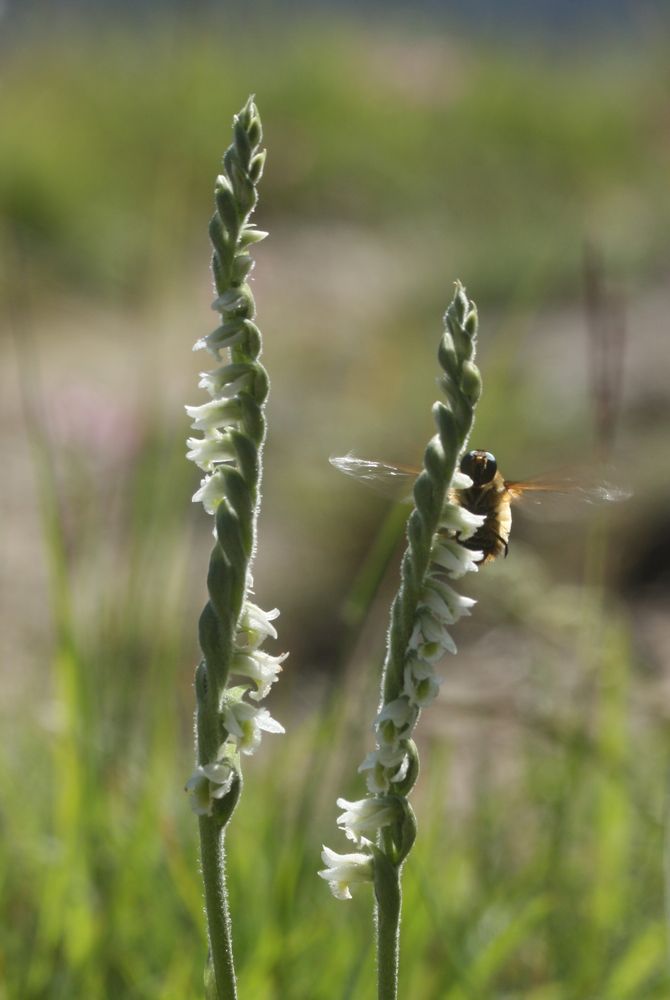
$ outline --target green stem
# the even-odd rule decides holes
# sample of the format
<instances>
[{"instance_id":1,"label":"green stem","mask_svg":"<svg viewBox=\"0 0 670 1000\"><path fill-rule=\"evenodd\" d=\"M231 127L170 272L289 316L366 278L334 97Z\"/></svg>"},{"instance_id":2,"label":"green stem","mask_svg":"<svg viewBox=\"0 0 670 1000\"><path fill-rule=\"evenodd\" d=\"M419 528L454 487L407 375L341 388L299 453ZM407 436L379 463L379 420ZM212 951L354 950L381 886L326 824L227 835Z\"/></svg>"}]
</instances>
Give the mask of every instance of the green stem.
<instances>
[{"instance_id":1,"label":"green stem","mask_svg":"<svg viewBox=\"0 0 670 1000\"><path fill-rule=\"evenodd\" d=\"M207 1000L235 1000L237 995L232 946L231 929L225 873L225 827L237 803L241 790L241 779L237 779L218 810L211 816L203 815L199 817L201 861L209 939L209 960L206 972L207 981ZM206 666L202 661L196 672L196 694L198 703L197 720L197 737L199 760L201 764L214 759L220 738L218 720L208 704L208 687Z\"/></svg>"},{"instance_id":2,"label":"green stem","mask_svg":"<svg viewBox=\"0 0 670 1000\"><path fill-rule=\"evenodd\" d=\"M205 892L205 898L208 922L210 957L215 979L215 997L219 1000L236 1000L237 996L232 947L231 930L225 875L225 830L213 817L201 816L199 822L201 855Z\"/></svg>"},{"instance_id":3,"label":"green stem","mask_svg":"<svg viewBox=\"0 0 670 1000\"><path fill-rule=\"evenodd\" d=\"M398 990L399 947L401 904L401 887L400 868L389 863L386 859L382 862L377 851L375 869L376 925L378 1000L397 1000Z\"/></svg>"}]
</instances>

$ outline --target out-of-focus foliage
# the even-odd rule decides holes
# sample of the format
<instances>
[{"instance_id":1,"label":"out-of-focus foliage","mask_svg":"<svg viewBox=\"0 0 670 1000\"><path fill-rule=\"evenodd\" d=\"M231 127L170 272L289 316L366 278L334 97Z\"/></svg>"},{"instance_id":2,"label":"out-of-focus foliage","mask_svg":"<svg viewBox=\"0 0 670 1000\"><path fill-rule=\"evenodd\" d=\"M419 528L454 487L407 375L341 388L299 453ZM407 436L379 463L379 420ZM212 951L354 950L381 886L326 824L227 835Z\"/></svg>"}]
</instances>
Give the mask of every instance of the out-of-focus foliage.
<instances>
[{"instance_id":1,"label":"out-of-focus foliage","mask_svg":"<svg viewBox=\"0 0 670 1000\"><path fill-rule=\"evenodd\" d=\"M557 289L575 274L575 244L590 234L606 240L614 262L625 269L648 267L668 241L667 51L661 46L630 53L623 44L606 58L588 44L568 46L553 59L520 40L516 49L494 49L456 38L440 28L431 35L404 38L374 25L317 21L262 22L246 33L239 21L197 19L184 11L182 18L125 29L101 16L96 28L57 22L49 34L42 22L36 37L19 37L3 53L0 98L3 138L0 150L0 212L2 232L24 240L46 274L68 283L123 295L141 295L175 275L202 236L201 218L209 211L209 182L227 127L230 110L253 90L263 111L272 158L265 180L263 221L348 220L358 225L408 231L448 256L482 295L502 294L515 270L533 261L550 270Z\"/></svg>"},{"instance_id":2,"label":"out-of-focus foliage","mask_svg":"<svg viewBox=\"0 0 670 1000\"><path fill-rule=\"evenodd\" d=\"M489 576L461 656L446 665L446 698L424 719L422 757L425 763L415 803L421 832L405 874L401 995L422 1000L485 1000L598 996L602 1000L663 1000L668 994L662 866L665 784L670 748L661 712L634 704L635 663L626 622L613 606L603 609L593 592L557 585L521 549L497 581ZM3 999L119 996L131 1000L196 1000L202 995L203 921L195 823L180 787L190 770L191 636L197 597L186 592L189 536L177 530L186 497L173 448L159 436L148 438L124 491L128 501L113 574L95 582L95 612L83 617L74 592L87 568L68 566L65 538L52 516L56 498L47 474L42 481L55 642L49 665L54 695L40 702L37 717L4 723L2 844L0 848ZM289 732L270 748L266 743L247 769L245 791L229 835L229 880L241 995L266 1000L332 1000L333 996L369 997L375 986L367 888L346 904L337 903L316 877L321 840L332 833L334 794L358 795L354 766L369 745L366 722L376 698L376 651L365 642L333 685L305 687L287 667L283 701L276 710Z\"/></svg>"}]
</instances>

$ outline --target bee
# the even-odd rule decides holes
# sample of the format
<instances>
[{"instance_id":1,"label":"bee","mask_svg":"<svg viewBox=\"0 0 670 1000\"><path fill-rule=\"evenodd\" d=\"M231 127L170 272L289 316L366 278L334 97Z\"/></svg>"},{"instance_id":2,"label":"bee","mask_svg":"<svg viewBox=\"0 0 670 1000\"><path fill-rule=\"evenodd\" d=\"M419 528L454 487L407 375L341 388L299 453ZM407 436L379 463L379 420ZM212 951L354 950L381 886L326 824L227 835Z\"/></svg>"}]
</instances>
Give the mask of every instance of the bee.
<instances>
[{"instance_id":1,"label":"bee","mask_svg":"<svg viewBox=\"0 0 670 1000\"><path fill-rule=\"evenodd\" d=\"M506 480L498 469L497 460L490 451L472 450L463 455L460 462L460 472L471 480L471 485L450 489L448 499L474 514L484 516L485 520L471 537L460 542L465 548L483 553L479 565L491 562L501 555L507 556L512 522L512 505L523 498L537 502L549 496L571 498L588 503L617 502L629 498L630 492L606 482L588 486L570 479L544 480ZM415 468L359 459L351 455L330 457L331 464L340 471L357 479L384 493L396 496L421 471Z\"/></svg>"},{"instance_id":2,"label":"bee","mask_svg":"<svg viewBox=\"0 0 670 1000\"><path fill-rule=\"evenodd\" d=\"M472 513L485 516L485 520L473 535L461 543L466 548L483 553L481 564L491 561L501 554L508 555L510 534L512 522L512 503L519 493L519 484L506 482L498 468L494 455L488 451L472 450L463 455L460 464L460 472L472 479L472 486L450 491L450 499Z\"/></svg>"}]
</instances>

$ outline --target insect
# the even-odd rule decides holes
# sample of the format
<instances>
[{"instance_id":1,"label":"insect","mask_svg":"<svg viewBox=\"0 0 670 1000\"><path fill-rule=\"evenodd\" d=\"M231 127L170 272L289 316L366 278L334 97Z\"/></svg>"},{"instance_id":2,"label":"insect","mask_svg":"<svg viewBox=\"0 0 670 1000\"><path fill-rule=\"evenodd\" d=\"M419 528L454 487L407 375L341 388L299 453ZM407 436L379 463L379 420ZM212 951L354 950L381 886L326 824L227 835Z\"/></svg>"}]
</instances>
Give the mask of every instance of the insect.
<instances>
[{"instance_id":1,"label":"insect","mask_svg":"<svg viewBox=\"0 0 670 1000\"><path fill-rule=\"evenodd\" d=\"M605 482L590 486L568 479L550 481L539 479L523 481L506 480L500 472L494 455L488 451L472 450L461 456L460 472L471 480L471 485L450 489L449 499L472 513L485 516L484 522L471 537L460 543L469 550L482 552L481 565L492 561L502 554L507 557L512 520L512 505L523 498L538 502L544 498L559 497L570 498L588 503L617 502L629 498L630 492ZM329 458L331 464L339 470L383 492L396 495L420 473L419 469L360 459L348 455Z\"/></svg>"}]
</instances>

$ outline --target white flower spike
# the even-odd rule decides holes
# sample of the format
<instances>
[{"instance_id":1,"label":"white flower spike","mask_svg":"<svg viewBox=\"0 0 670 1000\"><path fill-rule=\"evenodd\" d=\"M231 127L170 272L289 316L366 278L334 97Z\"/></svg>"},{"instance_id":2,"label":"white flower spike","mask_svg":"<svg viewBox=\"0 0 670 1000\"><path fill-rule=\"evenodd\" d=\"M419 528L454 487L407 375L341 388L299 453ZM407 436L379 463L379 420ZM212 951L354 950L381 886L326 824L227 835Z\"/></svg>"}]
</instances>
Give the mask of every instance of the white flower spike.
<instances>
[{"instance_id":1,"label":"white flower spike","mask_svg":"<svg viewBox=\"0 0 670 1000\"><path fill-rule=\"evenodd\" d=\"M196 433L188 438L188 456L205 474L192 500L202 502L207 513L215 515L214 548L207 577L208 600L200 618L199 633L202 657L195 671L197 760L213 762L198 766L187 782L192 806L200 818L201 857L210 945L209 969L215 995L237 996L229 930L228 905L225 890L225 856L220 847L221 827L229 821L240 793L240 754L252 754L264 732L281 733L285 731L266 709L254 704L265 696L278 676L284 656L272 656L260 650L264 640L277 634L272 621L279 612L264 612L249 600L253 590L251 567L257 546L269 378L261 360L262 335L254 320L256 312L252 290L247 280L254 265L248 248L267 234L255 229L251 220L265 158L261 122L251 97L234 120L233 141L223 157L223 170L215 185L215 210L208 227L213 248L212 271L215 288L214 310L219 314L216 328L196 343L194 350L206 349L216 359L213 371L200 373L199 386L209 394L207 402L185 407ZM243 678L244 685L230 688L231 675Z\"/></svg>"},{"instance_id":2,"label":"white flower spike","mask_svg":"<svg viewBox=\"0 0 670 1000\"><path fill-rule=\"evenodd\" d=\"M474 411L482 388L481 377L474 361L477 330L477 311L459 282L448 310L438 356L442 372L440 382L447 399L432 406L438 431L426 446L423 467L415 479L413 490L414 507L407 523L407 547L401 563L401 583L392 605L381 685L381 705L374 724L377 746L359 766L372 796L353 802L338 798L338 826L357 846L369 848L369 855L338 855L326 848L322 857L329 868L320 872L337 898L351 898L350 883L372 868L376 910L378 989L380 997L397 996L401 870L417 834L416 819L407 799L418 773L418 750L412 738L420 714L438 695L440 683L434 665L447 652L456 653L456 646L447 628L469 613L475 601L457 594L445 581L476 571L485 553L467 547L487 520L456 501L456 490L471 490L480 485L459 470L474 420ZM351 458L338 466L347 472L355 463ZM381 463L360 463L375 470ZM467 506L476 506L476 496Z\"/></svg>"}]
</instances>

